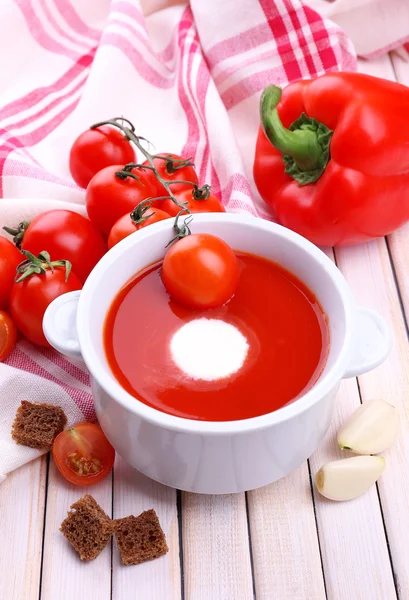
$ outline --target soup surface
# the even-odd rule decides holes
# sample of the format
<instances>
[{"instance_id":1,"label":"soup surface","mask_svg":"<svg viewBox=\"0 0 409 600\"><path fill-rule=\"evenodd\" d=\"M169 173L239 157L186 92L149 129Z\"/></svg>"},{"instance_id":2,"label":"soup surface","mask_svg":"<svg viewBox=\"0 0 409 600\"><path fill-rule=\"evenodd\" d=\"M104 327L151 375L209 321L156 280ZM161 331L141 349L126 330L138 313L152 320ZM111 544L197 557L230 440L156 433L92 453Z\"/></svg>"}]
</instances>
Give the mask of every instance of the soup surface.
<instances>
[{"instance_id":1,"label":"soup surface","mask_svg":"<svg viewBox=\"0 0 409 600\"><path fill-rule=\"evenodd\" d=\"M108 311L104 331L105 352L112 372L122 387L145 404L172 415L196 420L225 421L245 419L272 412L298 397L314 384L325 365L329 348L329 334L326 317L311 291L293 275L275 263L254 255L237 253L240 269L240 280L235 296L225 305L216 309L200 310L184 307L171 299L163 286L160 274L161 262L144 269L122 288Z\"/></svg>"}]
</instances>

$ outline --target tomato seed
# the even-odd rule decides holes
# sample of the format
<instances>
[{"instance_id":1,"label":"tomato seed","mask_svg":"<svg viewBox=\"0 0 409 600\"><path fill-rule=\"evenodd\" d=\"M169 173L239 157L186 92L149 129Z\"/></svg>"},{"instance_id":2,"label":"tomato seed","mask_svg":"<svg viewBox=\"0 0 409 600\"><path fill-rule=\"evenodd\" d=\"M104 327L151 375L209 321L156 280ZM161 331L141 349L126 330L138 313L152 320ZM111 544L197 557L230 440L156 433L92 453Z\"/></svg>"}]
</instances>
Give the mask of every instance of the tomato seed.
<instances>
[{"instance_id":1,"label":"tomato seed","mask_svg":"<svg viewBox=\"0 0 409 600\"><path fill-rule=\"evenodd\" d=\"M86 476L90 474L90 473L95 474L99 473L102 467L101 462L98 458L90 457L92 458L86 458L78 452L74 452L67 457L67 463L71 470L77 474L81 476Z\"/></svg>"}]
</instances>

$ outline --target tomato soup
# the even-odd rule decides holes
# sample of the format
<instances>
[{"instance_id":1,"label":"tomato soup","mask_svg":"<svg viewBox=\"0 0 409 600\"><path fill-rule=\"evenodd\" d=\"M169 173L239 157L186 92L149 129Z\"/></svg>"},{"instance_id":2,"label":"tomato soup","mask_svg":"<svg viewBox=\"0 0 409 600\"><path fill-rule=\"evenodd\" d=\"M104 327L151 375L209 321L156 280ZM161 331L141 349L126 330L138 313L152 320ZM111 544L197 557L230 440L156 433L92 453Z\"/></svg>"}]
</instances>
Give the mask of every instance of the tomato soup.
<instances>
[{"instance_id":1,"label":"tomato soup","mask_svg":"<svg viewBox=\"0 0 409 600\"><path fill-rule=\"evenodd\" d=\"M227 304L215 309L200 310L184 307L170 298L161 281L161 263L150 265L124 286L108 311L104 331L105 352L112 372L123 388L136 398L155 409L183 418L211 421L241 420L269 413L292 401L308 390L317 380L325 365L329 349L329 332L326 317L313 293L296 277L276 263L255 255L237 253L240 269L239 285L234 296Z\"/></svg>"}]
</instances>

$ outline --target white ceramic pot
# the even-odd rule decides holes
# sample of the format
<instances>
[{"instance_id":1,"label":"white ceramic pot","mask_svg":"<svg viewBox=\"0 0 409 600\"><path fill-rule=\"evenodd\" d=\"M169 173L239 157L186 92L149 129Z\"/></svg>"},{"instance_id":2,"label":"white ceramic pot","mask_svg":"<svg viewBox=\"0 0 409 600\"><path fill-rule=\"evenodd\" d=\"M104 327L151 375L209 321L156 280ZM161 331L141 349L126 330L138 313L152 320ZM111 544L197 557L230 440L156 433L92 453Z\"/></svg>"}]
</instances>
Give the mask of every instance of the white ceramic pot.
<instances>
[{"instance_id":1,"label":"white ceramic pot","mask_svg":"<svg viewBox=\"0 0 409 600\"><path fill-rule=\"evenodd\" d=\"M296 401L272 413L246 420L226 422L206 422L179 418L156 410L135 399L122 388L110 371L103 349L102 332L106 314L119 289L139 270L163 257L166 245L172 236L172 220L160 222L129 236L105 255L92 272L81 292L72 292L55 300L47 310L44 319L44 332L50 343L59 351L69 356L82 356L90 372L96 411L101 427L116 450L129 464L153 479L173 487L192 492L217 494L239 492L256 488L277 480L291 472L316 450L330 423L335 397L342 378L358 375L374 368L386 358L390 345L389 330L382 318L371 310L356 307L348 287L341 273L326 255L305 239L285 228L267 221L243 215L213 213L193 216L192 232L209 232L221 237L235 249L252 253L272 259L299 277L316 295L329 319L331 341L328 360L322 375L312 389ZM138 334L130 329L129 335Z\"/></svg>"}]
</instances>

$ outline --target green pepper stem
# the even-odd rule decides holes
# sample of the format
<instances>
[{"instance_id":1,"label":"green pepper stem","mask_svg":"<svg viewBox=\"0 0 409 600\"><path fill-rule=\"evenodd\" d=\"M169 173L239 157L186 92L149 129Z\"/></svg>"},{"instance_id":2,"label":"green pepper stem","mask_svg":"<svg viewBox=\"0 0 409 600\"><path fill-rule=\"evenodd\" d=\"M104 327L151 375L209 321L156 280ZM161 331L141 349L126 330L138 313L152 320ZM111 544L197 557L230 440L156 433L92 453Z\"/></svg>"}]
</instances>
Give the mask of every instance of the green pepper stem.
<instances>
[{"instance_id":1,"label":"green pepper stem","mask_svg":"<svg viewBox=\"0 0 409 600\"><path fill-rule=\"evenodd\" d=\"M282 124L278 113L277 106L281 99L282 91L278 86L270 85L265 88L262 94L260 102L260 117L263 130L266 136L274 147L282 153L286 168L286 173L290 174L301 185L314 182L322 175L329 160L329 144L333 132L315 119L302 114L288 129Z\"/></svg>"}]
</instances>

